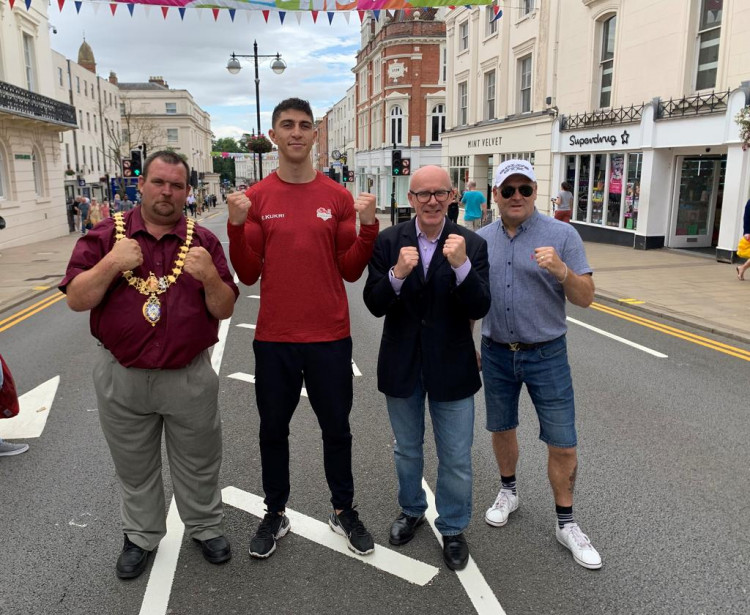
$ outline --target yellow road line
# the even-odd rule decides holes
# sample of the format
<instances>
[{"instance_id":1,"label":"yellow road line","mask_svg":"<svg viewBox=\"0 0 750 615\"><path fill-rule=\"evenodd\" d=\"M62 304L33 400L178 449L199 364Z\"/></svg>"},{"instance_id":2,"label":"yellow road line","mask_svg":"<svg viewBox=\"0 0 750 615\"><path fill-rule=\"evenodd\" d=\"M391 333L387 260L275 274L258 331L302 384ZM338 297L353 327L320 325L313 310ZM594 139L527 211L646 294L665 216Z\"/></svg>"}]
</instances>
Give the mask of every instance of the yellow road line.
<instances>
[{"instance_id":1,"label":"yellow road line","mask_svg":"<svg viewBox=\"0 0 750 615\"><path fill-rule=\"evenodd\" d=\"M750 351L745 350L673 327L663 324L638 316L630 314L614 308L597 303L593 303L591 307L600 311L611 315L660 332L669 335L706 347L743 360L750 361Z\"/></svg>"},{"instance_id":2,"label":"yellow road line","mask_svg":"<svg viewBox=\"0 0 750 615\"><path fill-rule=\"evenodd\" d=\"M32 305L9 317L1 321L0 322L0 333L19 323L33 315L43 310L64 298L64 294L58 291L54 294Z\"/></svg>"}]
</instances>

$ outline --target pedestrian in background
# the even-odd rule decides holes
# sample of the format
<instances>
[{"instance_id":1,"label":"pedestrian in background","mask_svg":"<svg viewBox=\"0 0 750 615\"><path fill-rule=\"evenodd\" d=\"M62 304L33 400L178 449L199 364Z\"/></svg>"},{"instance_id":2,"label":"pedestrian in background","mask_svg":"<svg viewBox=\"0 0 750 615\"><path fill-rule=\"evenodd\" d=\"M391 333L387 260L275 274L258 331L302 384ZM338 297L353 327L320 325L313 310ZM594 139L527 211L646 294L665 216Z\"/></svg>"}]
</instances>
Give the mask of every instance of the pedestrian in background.
<instances>
[{"instance_id":1,"label":"pedestrian in background","mask_svg":"<svg viewBox=\"0 0 750 615\"><path fill-rule=\"evenodd\" d=\"M745 206L743 218L743 236L746 241L750 241L750 200L748 200ZM744 273L750 266L750 257L741 265L736 267L737 276L740 281L744 281Z\"/></svg>"},{"instance_id":2,"label":"pedestrian in background","mask_svg":"<svg viewBox=\"0 0 750 615\"><path fill-rule=\"evenodd\" d=\"M101 221L101 212L100 205L97 200L98 199L93 198L90 204L89 210L89 214L86 222L86 226L87 230L92 228Z\"/></svg>"},{"instance_id":3,"label":"pedestrian in background","mask_svg":"<svg viewBox=\"0 0 750 615\"><path fill-rule=\"evenodd\" d=\"M310 155L317 133L310 104L304 100L292 98L280 102L273 111L269 137L278 147L279 167L246 191L228 195L228 230L230 258L240 280L249 286L261 279L261 299L253 346L255 357L256 399L260 420L260 445L263 487L267 512L250 543L250 556L267 559L276 550L276 541L289 531L289 521L284 512L290 492L288 427L299 400L303 380L322 431L324 467L334 509L329 518L329 527L346 538L349 549L361 555L373 552L375 543L353 507L354 487L351 465L352 437L349 422L353 396L352 345L347 297L343 281L355 282L366 268L378 230L374 195L361 193L355 201L347 189L314 169ZM360 222L359 236L356 230L356 212Z\"/></svg>"},{"instance_id":4,"label":"pedestrian in background","mask_svg":"<svg viewBox=\"0 0 750 615\"><path fill-rule=\"evenodd\" d=\"M555 219L565 222L570 222L572 211L572 204L573 200L572 187L570 183L564 180L561 185L561 189L558 193L557 197L554 199L555 207L554 215Z\"/></svg>"},{"instance_id":5,"label":"pedestrian in background","mask_svg":"<svg viewBox=\"0 0 750 615\"><path fill-rule=\"evenodd\" d=\"M231 548L224 535L224 514L218 480L222 457L221 423L218 407L218 377L211 365L208 349L218 341L219 320L230 317L239 292L228 269L220 241L211 232L183 216L184 201L189 191L189 167L175 152L158 151L147 158L138 181L143 194L142 207L106 219L76 244L60 287L73 311L91 311L90 327L100 346L94 370L94 381L100 422L111 453L120 486L124 544L115 568L120 579L137 578L146 568L148 557L166 533L164 490L162 482L161 440L164 433L177 509L189 535L200 544L204 558L215 565L231 559Z\"/></svg>"},{"instance_id":6,"label":"pedestrian in background","mask_svg":"<svg viewBox=\"0 0 750 615\"><path fill-rule=\"evenodd\" d=\"M448 204L447 215L448 219L456 225L458 221L459 212L460 208L459 203L459 199L456 188L454 188L451 193L451 197L449 205Z\"/></svg>"},{"instance_id":7,"label":"pedestrian in background","mask_svg":"<svg viewBox=\"0 0 750 615\"><path fill-rule=\"evenodd\" d=\"M111 214L110 209L110 204L108 200L103 200L100 206L100 219L104 219L110 217Z\"/></svg>"},{"instance_id":8,"label":"pedestrian in background","mask_svg":"<svg viewBox=\"0 0 750 615\"><path fill-rule=\"evenodd\" d=\"M490 308L489 273L486 243L474 233L446 219L446 211L454 194L448 173L436 165L419 168L411 177L408 199L417 214L414 219L384 230L377 239L364 292L365 305L377 317L385 316L378 362L378 389L384 393L395 440L394 457L398 481L398 501L401 511L391 527L389 542L400 546L410 541L425 518L427 499L422 485L424 460L425 400L429 397L429 406L438 458L438 476L435 496L438 515L435 525L443 537L443 559L451 570L462 570L468 562L469 548L463 533L469 525L472 507L472 472L471 453L474 423L474 395L481 385L470 321L482 318Z\"/></svg>"},{"instance_id":9,"label":"pedestrian in background","mask_svg":"<svg viewBox=\"0 0 750 615\"><path fill-rule=\"evenodd\" d=\"M482 222L486 214L486 199L484 195L481 191L476 190L476 181L467 182L466 190L461 198L461 202L464 206L464 219L467 227L473 230L477 230L482 227Z\"/></svg>"},{"instance_id":10,"label":"pedestrian in background","mask_svg":"<svg viewBox=\"0 0 750 615\"><path fill-rule=\"evenodd\" d=\"M75 199L72 197L68 197L66 200L66 213L69 230L71 233L76 231L76 214L77 210L75 204Z\"/></svg>"},{"instance_id":11,"label":"pedestrian in background","mask_svg":"<svg viewBox=\"0 0 750 615\"><path fill-rule=\"evenodd\" d=\"M84 196L80 196L78 203L78 208L80 216L80 230L82 234L86 234L87 230L86 226L88 222L89 211L90 207L90 202L88 198Z\"/></svg>"},{"instance_id":12,"label":"pedestrian in background","mask_svg":"<svg viewBox=\"0 0 750 615\"><path fill-rule=\"evenodd\" d=\"M11 372L1 354L0 357L0 419L12 418L18 415L20 410L18 397L14 381ZM25 452L29 449L29 445L25 443L13 443L5 441L0 437L0 457L5 456L14 456Z\"/></svg>"},{"instance_id":13,"label":"pedestrian in background","mask_svg":"<svg viewBox=\"0 0 750 615\"><path fill-rule=\"evenodd\" d=\"M581 238L573 227L540 214L536 208L537 186L533 167L525 160L507 160L497 167L492 194L500 209L500 219L477 233L487 241L491 271L492 308L482 322L481 359L487 415L487 428L492 434L493 448L500 472L501 488L495 501L485 514L485 522L501 528L518 506L516 471L519 453L516 431L519 424L518 407L521 388L525 384L535 408L540 426L540 438L548 447L548 474L554 497L557 519L555 528L557 540L571 551L576 562L585 568L598 569L602 564L599 554L575 521L573 514L573 494L578 468L573 385L567 356L565 304L567 300L580 307L588 307L594 299L594 285Z\"/></svg>"}]
</instances>

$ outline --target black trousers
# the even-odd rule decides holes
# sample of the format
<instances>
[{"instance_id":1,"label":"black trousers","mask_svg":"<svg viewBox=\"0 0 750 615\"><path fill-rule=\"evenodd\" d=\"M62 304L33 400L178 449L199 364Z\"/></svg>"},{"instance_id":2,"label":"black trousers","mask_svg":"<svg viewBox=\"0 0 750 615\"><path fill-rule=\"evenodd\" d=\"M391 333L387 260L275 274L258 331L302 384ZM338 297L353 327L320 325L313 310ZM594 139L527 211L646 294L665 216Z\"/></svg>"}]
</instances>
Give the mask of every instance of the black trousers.
<instances>
[{"instance_id":1,"label":"black trousers","mask_svg":"<svg viewBox=\"0 0 750 615\"><path fill-rule=\"evenodd\" d=\"M254 341L256 398L260 419L260 430L259 434L265 503L269 512L284 511L290 492L289 463L289 424L299 401L303 379L309 399L322 431L325 475L332 495L331 502L335 509L346 509L352 507L354 487L351 466L351 452L352 438L349 421L353 398L352 349L351 337L332 342L292 343Z\"/></svg>"}]
</instances>

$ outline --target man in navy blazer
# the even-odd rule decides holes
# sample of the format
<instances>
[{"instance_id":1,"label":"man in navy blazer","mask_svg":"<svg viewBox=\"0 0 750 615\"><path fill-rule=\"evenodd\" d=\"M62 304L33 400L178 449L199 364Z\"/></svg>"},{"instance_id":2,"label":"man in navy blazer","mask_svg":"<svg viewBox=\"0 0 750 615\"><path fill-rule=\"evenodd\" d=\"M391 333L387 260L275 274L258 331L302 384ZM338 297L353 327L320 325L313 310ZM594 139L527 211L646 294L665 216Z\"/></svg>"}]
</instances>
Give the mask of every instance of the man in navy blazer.
<instances>
[{"instance_id":1,"label":"man in navy blazer","mask_svg":"<svg viewBox=\"0 0 750 615\"><path fill-rule=\"evenodd\" d=\"M446 211L454 195L448 173L436 165L419 168L411 177L408 199L416 214L415 218L384 230L377 238L364 292L366 306L377 317L385 316L378 362L378 389L385 394L389 415L395 438L394 454L399 486L398 497L401 512L392 525L389 542L395 545L405 545L424 521L427 504L425 491L422 487L425 399L429 396L429 406L439 461L436 491L437 527L443 537L443 558L450 569L461 570L468 563L469 549L463 533L470 521L472 504L472 480L471 451L474 423L474 395L481 385L470 321L481 319L490 309L489 269L486 243L478 235L447 220Z\"/></svg>"}]
</instances>

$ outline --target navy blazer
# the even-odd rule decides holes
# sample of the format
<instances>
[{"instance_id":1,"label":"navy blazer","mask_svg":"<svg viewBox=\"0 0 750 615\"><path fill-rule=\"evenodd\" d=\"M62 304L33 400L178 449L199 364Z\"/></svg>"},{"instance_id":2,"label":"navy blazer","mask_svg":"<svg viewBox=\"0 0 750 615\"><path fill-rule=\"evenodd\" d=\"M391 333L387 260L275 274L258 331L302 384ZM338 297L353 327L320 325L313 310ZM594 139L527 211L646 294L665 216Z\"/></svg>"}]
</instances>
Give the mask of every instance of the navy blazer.
<instances>
[{"instance_id":1,"label":"navy blazer","mask_svg":"<svg viewBox=\"0 0 750 615\"><path fill-rule=\"evenodd\" d=\"M397 262L400 250L404 246L418 247L415 218L384 230L378 236L368 268L368 276L364 291L364 301L372 315L385 318L378 362L378 389L386 395L404 398L412 395L420 378L425 391L436 401L453 401L474 395L481 386L470 322L486 315L490 307L489 268L486 241L473 232L447 219L425 278L421 261L405 279L400 294L396 296L389 279L389 271ZM454 272L442 252L448 234L460 234L465 238L467 255L471 263L471 269L465 280L457 286Z\"/></svg>"}]
</instances>

